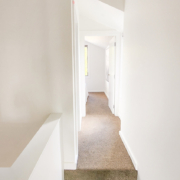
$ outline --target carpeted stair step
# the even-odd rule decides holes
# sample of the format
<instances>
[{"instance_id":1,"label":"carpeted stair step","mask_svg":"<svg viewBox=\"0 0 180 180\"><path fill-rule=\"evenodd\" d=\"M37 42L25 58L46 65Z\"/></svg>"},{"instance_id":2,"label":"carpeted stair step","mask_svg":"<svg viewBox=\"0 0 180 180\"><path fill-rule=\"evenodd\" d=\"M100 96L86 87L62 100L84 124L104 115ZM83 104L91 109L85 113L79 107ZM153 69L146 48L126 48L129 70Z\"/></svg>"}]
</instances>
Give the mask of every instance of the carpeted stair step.
<instances>
[{"instance_id":1,"label":"carpeted stair step","mask_svg":"<svg viewBox=\"0 0 180 180\"><path fill-rule=\"evenodd\" d=\"M137 180L137 171L135 170L86 170L79 169L75 170L65 170L64 175L64 180Z\"/></svg>"}]
</instances>

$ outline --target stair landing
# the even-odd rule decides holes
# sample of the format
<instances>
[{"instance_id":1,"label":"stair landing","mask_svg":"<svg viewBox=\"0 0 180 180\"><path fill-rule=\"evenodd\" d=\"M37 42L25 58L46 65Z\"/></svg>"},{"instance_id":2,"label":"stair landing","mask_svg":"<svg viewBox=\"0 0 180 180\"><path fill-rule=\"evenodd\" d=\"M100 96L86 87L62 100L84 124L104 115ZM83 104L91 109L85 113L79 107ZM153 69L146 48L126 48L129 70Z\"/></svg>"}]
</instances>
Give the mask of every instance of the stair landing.
<instances>
[{"instance_id":1,"label":"stair landing","mask_svg":"<svg viewBox=\"0 0 180 180\"><path fill-rule=\"evenodd\" d=\"M87 104L87 115L82 121L82 129L79 133L79 155L78 159L77 170L65 170L65 180L137 180L137 172L134 167L132 162L122 141L119 135L120 125L120 119L112 114L108 106L108 100L104 93L89 93L89 96Z\"/></svg>"}]
</instances>

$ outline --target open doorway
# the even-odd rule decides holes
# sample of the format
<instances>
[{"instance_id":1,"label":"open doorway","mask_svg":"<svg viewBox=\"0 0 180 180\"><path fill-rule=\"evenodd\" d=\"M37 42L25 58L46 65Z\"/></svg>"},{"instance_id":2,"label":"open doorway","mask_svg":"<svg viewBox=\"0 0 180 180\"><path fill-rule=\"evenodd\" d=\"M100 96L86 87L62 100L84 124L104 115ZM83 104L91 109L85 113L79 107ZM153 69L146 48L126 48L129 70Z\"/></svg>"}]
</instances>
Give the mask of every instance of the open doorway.
<instances>
[{"instance_id":1,"label":"open doorway","mask_svg":"<svg viewBox=\"0 0 180 180\"><path fill-rule=\"evenodd\" d=\"M78 129L81 130L81 126L82 118L86 116L86 106L88 91L91 92L95 91L96 92L100 91L106 93L109 100L109 106L112 112L115 116L119 116L119 101L120 71L121 65L120 67L121 55L121 43L122 39L121 37L121 33L116 31L80 31L79 38L79 51L80 61L78 61L79 72L77 71L79 74L79 91L80 112L80 116L78 125ZM94 78L90 78L90 76L94 75L90 63L91 54L88 54L91 50L90 46L86 46L88 45L87 43L91 44L92 46L96 46L102 49L104 58L103 59L104 65L101 65L101 69L103 69L103 76L104 80L102 84L100 83L96 84L96 88L89 88L88 83L92 84L93 83L97 83L98 81L97 80L97 76L99 79L100 73L97 74L94 79L96 79L96 80L92 81L92 79ZM106 83L106 78L108 70L106 70L106 59L105 61L106 53L106 48L107 50L109 46L109 52L112 52L108 55L113 55L111 56L115 59L114 60L111 67L109 65L108 82ZM106 90L106 84L110 83L112 82L113 86L110 85L111 89ZM88 57L87 58L87 62L85 62L85 49L86 47ZM98 68L97 63L94 68L96 69ZM100 84L101 85L104 86L104 88L100 88ZM102 46L102 44L106 44L102 47L98 46ZM99 62L96 59L96 63ZM86 69L84 68L88 68L88 72ZM97 55L96 58L98 57Z\"/></svg>"},{"instance_id":2,"label":"open doorway","mask_svg":"<svg viewBox=\"0 0 180 180\"><path fill-rule=\"evenodd\" d=\"M101 92L105 93L108 99L108 104L111 111L114 115L115 109L114 111L115 105L115 75L116 53L116 41L115 36L85 36L84 47L85 63L84 61L85 67L85 81L86 95L86 99L87 101L88 93L95 92Z\"/></svg>"}]
</instances>

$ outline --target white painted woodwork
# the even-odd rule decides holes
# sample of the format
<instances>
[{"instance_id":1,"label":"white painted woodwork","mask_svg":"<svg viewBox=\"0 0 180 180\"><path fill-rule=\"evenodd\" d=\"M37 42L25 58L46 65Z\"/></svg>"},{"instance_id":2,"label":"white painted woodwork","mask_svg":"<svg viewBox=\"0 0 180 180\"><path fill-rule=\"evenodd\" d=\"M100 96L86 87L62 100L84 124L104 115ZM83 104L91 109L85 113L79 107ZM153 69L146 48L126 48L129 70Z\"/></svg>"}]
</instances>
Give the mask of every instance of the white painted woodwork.
<instances>
[{"instance_id":1,"label":"white painted woodwork","mask_svg":"<svg viewBox=\"0 0 180 180\"><path fill-rule=\"evenodd\" d=\"M108 47L105 52L105 93L107 97L108 98L109 98L109 73L107 74L106 70L109 69L109 47ZM107 75L108 77L106 77ZM108 80L106 79L108 78Z\"/></svg>"},{"instance_id":2,"label":"white painted woodwork","mask_svg":"<svg viewBox=\"0 0 180 180\"><path fill-rule=\"evenodd\" d=\"M113 38L109 46L109 102L108 100L109 107L114 115L115 112L115 69L116 57L116 53L115 38Z\"/></svg>"}]
</instances>

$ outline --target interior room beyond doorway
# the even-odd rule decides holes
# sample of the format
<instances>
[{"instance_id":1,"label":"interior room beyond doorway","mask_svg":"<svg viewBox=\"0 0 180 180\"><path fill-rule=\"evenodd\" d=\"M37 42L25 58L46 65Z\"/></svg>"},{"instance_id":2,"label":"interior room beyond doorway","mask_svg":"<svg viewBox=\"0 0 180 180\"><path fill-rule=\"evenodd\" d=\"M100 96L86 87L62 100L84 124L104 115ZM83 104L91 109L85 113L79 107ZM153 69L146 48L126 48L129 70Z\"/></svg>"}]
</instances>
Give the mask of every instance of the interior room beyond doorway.
<instances>
[{"instance_id":1,"label":"interior room beyond doorway","mask_svg":"<svg viewBox=\"0 0 180 180\"><path fill-rule=\"evenodd\" d=\"M112 60L110 51L110 47L115 44L115 37L113 36L85 36L85 42L84 46L85 56L85 70L86 94L86 98L88 98L88 93L91 92L104 92L109 100L109 106L113 114L114 112L113 108L114 104L114 99L113 101L114 96L114 83L112 83L112 80L111 75L112 73L114 78L114 72L112 72L112 66L115 66L115 62L111 61ZM114 60L115 58L115 51L114 53Z\"/></svg>"}]
</instances>

